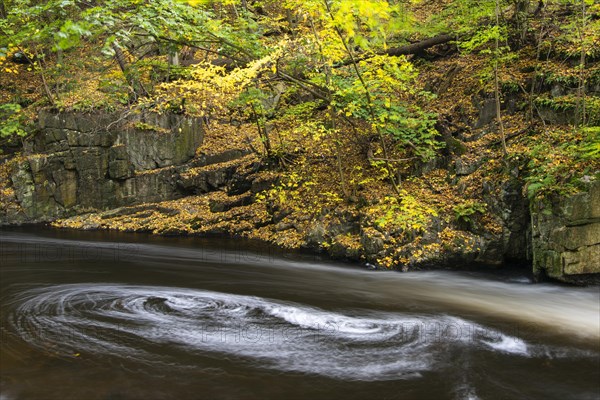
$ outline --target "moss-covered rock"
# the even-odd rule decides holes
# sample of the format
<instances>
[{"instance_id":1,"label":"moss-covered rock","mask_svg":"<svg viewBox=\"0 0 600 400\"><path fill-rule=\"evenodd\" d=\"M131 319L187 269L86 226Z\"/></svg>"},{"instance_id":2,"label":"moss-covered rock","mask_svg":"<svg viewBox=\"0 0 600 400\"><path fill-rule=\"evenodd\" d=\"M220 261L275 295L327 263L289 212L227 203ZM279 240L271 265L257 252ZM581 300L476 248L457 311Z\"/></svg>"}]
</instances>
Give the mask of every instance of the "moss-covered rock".
<instances>
[{"instance_id":1,"label":"moss-covered rock","mask_svg":"<svg viewBox=\"0 0 600 400\"><path fill-rule=\"evenodd\" d=\"M579 283L583 281L595 280L589 274L600 274L600 181L592 181L586 191L566 198L555 198L552 204L539 202L534 205L533 216L533 266L535 274L539 277L545 276L567 282Z\"/></svg>"}]
</instances>

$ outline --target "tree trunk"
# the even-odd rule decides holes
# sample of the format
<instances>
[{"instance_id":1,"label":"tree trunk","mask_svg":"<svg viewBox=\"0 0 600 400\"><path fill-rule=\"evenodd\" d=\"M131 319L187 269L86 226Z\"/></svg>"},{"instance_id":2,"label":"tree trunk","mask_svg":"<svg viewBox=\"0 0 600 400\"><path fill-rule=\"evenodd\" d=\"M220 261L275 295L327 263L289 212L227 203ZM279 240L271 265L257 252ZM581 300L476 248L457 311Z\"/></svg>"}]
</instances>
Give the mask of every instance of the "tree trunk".
<instances>
[{"instance_id":1,"label":"tree trunk","mask_svg":"<svg viewBox=\"0 0 600 400\"><path fill-rule=\"evenodd\" d=\"M514 21L515 19L517 30L520 35L519 39L522 44L525 41L528 29L528 17L530 5L530 0L518 0L515 4Z\"/></svg>"},{"instance_id":2,"label":"tree trunk","mask_svg":"<svg viewBox=\"0 0 600 400\"><path fill-rule=\"evenodd\" d=\"M115 53L115 58L126 80L130 86L131 92L129 98L130 102L135 102L140 97L148 94L143 86L131 73L127 64L126 58L121 48L117 43L113 42L111 45L111 47Z\"/></svg>"},{"instance_id":3,"label":"tree trunk","mask_svg":"<svg viewBox=\"0 0 600 400\"><path fill-rule=\"evenodd\" d=\"M504 156L507 156L507 151L505 133L501 112L501 100L499 83L498 70L499 46L499 38L496 36L495 43L494 77L495 91L496 115L497 122L500 130L502 147ZM496 5L495 12L496 24L498 28L499 26L500 6L499 1L501 0L496 0Z\"/></svg>"},{"instance_id":4,"label":"tree trunk","mask_svg":"<svg viewBox=\"0 0 600 400\"><path fill-rule=\"evenodd\" d=\"M586 17L586 4L585 0L581 0L581 25L578 29L579 33L579 37L581 44L581 49L579 71L577 97L577 104L576 127L581 123L581 125L585 125L586 121L585 84L585 74L586 56L585 39Z\"/></svg>"},{"instance_id":5,"label":"tree trunk","mask_svg":"<svg viewBox=\"0 0 600 400\"><path fill-rule=\"evenodd\" d=\"M174 66L178 66L180 65L180 61L179 52L177 51L173 51L168 54L168 61L170 65Z\"/></svg>"},{"instance_id":6,"label":"tree trunk","mask_svg":"<svg viewBox=\"0 0 600 400\"><path fill-rule=\"evenodd\" d=\"M122 50L116 43L112 43L111 46L112 48L115 53L115 58L122 72L122 73L126 74L127 68L126 59L125 61L125 56Z\"/></svg>"},{"instance_id":7,"label":"tree trunk","mask_svg":"<svg viewBox=\"0 0 600 400\"><path fill-rule=\"evenodd\" d=\"M536 16L540 14L545 5L543 0L539 0L538 3L538 5L535 11L534 12L534 16Z\"/></svg>"}]
</instances>

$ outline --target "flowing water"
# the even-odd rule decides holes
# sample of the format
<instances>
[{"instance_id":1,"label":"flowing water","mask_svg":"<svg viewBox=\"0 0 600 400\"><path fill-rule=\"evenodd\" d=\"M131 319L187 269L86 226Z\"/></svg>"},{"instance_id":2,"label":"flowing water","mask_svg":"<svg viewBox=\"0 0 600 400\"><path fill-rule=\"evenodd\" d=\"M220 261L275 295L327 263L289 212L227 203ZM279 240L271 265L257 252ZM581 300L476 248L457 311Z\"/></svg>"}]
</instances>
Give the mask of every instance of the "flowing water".
<instances>
[{"instance_id":1,"label":"flowing water","mask_svg":"<svg viewBox=\"0 0 600 400\"><path fill-rule=\"evenodd\" d=\"M600 293L598 288L577 288L546 284L532 284L523 273L439 272L402 273L363 270L354 265L337 264L306 255L288 254L244 241L228 239L162 238L132 234L68 232L31 228L0 231L0 400L27 399L329 399L333 398L442 399L600 399Z\"/></svg>"}]
</instances>

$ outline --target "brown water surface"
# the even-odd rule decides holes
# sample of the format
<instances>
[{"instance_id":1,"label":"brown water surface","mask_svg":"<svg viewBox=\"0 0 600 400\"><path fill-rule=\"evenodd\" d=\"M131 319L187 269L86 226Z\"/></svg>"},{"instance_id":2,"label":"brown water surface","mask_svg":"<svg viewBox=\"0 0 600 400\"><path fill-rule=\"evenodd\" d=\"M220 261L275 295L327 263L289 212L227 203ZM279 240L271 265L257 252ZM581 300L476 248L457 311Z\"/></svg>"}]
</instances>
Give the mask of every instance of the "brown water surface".
<instances>
[{"instance_id":1,"label":"brown water surface","mask_svg":"<svg viewBox=\"0 0 600 400\"><path fill-rule=\"evenodd\" d=\"M600 294L598 288L578 288L546 284L532 284L522 273L429 272L407 273L362 270L354 265L326 262L314 256L291 254L235 239L164 238L130 234L55 231L39 228L0 230L0 400L33 399L364 399L600 399Z\"/></svg>"}]
</instances>

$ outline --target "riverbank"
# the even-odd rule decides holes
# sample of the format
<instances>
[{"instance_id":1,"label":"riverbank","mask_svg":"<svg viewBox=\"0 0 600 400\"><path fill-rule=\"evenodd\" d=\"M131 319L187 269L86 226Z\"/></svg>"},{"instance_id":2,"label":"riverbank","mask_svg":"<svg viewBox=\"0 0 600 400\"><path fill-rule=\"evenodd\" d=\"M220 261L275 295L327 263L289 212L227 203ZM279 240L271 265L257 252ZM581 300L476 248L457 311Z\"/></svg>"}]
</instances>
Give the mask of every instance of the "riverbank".
<instances>
[{"instance_id":1,"label":"riverbank","mask_svg":"<svg viewBox=\"0 0 600 400\"><path fill-rule=\"evenodd\" d=\"M335 163L327 158L314 159L306 156L317 143L307 136L301 144L307 151L287 167L271 164L243 142L228 140L242 130L253 139L251 126L236 127L224 124L201 128L199 148L193 140L177 139L187 133L173 133L174 139L164 142L167 150L173 140L188 144L180 150L188 156L164 166L140 166L150 158L165 159L160 143L149 148L113 143L110 138L136 136L147 132L118 131L108 135L95 124L86 131L81 122L97 121L101 116L82 113L64 114L79 131L59 126L62 114L44 113L39 134L32 139L29 153L14 156L1 166L4 177L2 224L47 222L58 228L144 232L160 235L196 235L221 234L258 240L286 249L307 249L324 253L333 258L372 264L378 268L403 270L488 266L496 268L512 264L529 265L537 279L551 278L575 284L597 283L596 231L600 212L597 181L592 180L580 194L529 204L520 163L507 176L505 167L486 152L475 163L478 167L465 171L456 169L463 158L453 161L450 167L422 166L402 183L402 195L399 199L368 165L360 166L361 150L347 155L362 180L352 200L344 201L336 194ZM464 159L481 152L484 147L473 147ZM565 268L562 261L566 257L574 261ZM49 135L47 119L51 121L53 136Z\"/></svg>"},{"instance_id":2,"label":"riverbank","mask_svg":"<svg viewBox=\"0 0 600 400\"><path fill-rule=\"evenodd\" d=\"M286 249L311 249L335 258L368 263L384 269L411 270L469 265L478 266L528 265L536 277L578 284L597 283L600 275L600 159L598 155L600 62L591 55L581 67L571 52L575 45L528 37L514 43L513 57L496 71L497 82L491 79L489 55L483 50L464 52L460 41L444 43L386 61L411 72L393 85L395 91L379 102L389 133L379 136L371 115L355 114L351 100L344 112L295 83L278 79L277 68L264 68L278 84L261 87L265 120L239 114L241 105L234 106L214 93L203 103L211 104L212 114L143 103L91 107L82 101L84 90L60 107L28 108L36 127L17 152L4 158L0 166L0 226L46 221L56 228L101 229L169 235L223 234L260 240ZM193 84L205 79L217 85L224 76L253 72L251 63L230 71L202 75L204 65L189 66L190 76L174 83L182 97L197 95ZM530 13L531 27L559 35L568 34L569 6L547 5L544 19ZM393 73L377 63L364 67L366 72L392 77ZM106 101L115 100L92 81L85 88ZM583 126L573 119L583 100L586 108ZM432 3L416 13L424 18L439 7ZM350 79L354 72L346 65L340 67L340 79ZM582 88L578 79L585 70L584 96L574 97ZM545 59L538 55L543 46L551 46ZM16 90L6 77L0 77L4 86ZM551 16L565 24L548 24ZM345 94L332 91L330 101ZM398 121L385 120L395 113ZM23 67L23 77L32 73ZM418 147L413 140L424 140Z\"/></svg>"}]
</instances>

